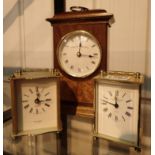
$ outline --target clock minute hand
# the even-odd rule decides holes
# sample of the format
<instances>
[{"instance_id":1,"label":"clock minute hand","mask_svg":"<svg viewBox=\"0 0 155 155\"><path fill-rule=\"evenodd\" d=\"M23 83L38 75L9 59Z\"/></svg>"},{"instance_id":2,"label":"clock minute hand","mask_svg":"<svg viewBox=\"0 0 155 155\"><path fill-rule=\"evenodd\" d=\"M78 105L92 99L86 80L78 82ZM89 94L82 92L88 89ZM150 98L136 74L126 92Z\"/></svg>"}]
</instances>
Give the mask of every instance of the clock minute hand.
<instances>
[{"instance_id":1,"label":"clock minute hand","mask_svg":"<svg viewBox=\"0 0 155 155\"><path fill-rule=\"evenodd\" d=\"M118 94L116 90L115 92L115 108L118 108L119 106L117 102L117 98Z\"/></svg>"},{"instance_id":2,"label":"clock minute hand","mask_svg":"<svg viewBox=\"0 0 155 155\"><path fill-rule=\"evenodd\" d=\"M94 57L96 56L91 55L81 54L81 56L86 56L90 58Z\"/></svg>"},{"instance_id":3,"label":"clock minute hand","mask_svg":"<svg viewBox=\"0 0 155 155\"><path fill-rule=\"evenodd\" d=\"M79 51L77 52L77 56L80 57L82 56L80 55L82 55L80 51L82 46L81 42L81 38L80 40L79 47Z\"/></svg>"},{"instance_id":4,"label":"clock minute hand","mask_svg":"<svg viewBox=\"0 0 155 155\"><path fill-rule=\"evenodd\" d=\"M115 107L115 104L112 103L105 100L102 100L102 101L107 103Z\"/></svg>"}]
</instances>

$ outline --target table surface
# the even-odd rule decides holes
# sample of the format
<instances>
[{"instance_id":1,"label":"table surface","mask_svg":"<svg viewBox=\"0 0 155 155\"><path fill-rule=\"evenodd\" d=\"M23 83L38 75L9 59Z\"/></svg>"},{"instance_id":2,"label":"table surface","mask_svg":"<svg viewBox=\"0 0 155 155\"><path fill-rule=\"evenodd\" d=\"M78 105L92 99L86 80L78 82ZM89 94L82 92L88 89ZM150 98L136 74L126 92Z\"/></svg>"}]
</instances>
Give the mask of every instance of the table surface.
<instances>
[{"instance_id":1,"label":"table surface","mask_svg":"<svg viewBox=\"0 0 155 155\"><path fill-rule=\"evenodd\" d=\"M32 136L23 136L16 139L12 139L12 121L11 119L5 122L3 128L3 135L4 133L3 140L3 151L4 151L10 154L29 155L140 155L150 155L150 145L148 137L142 137L142 151L140 152L136 152L134 148L130 148L116 143L107 141L108 140L100 139L94 140L92 135L93 121L92 119L75 116L68 116L66 120L66 124L65 126L67 130L60 133L47 133L42 135Z\"/></svg>"}]
</instances>

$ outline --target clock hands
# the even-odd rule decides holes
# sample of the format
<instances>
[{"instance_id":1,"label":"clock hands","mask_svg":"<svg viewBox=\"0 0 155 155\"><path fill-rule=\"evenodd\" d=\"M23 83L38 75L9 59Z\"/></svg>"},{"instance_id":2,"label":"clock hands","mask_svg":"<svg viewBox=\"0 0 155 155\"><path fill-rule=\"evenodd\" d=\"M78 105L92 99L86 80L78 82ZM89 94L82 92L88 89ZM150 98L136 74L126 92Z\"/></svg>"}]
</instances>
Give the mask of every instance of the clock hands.
<instances>
[{"instance_id":1,"label":"clock hands","mask_svg":"<svg viewBox=\"0 0 155 155\"><path fill-rule=\"evenodd\" d=\"M80 51L82 46L81 42L81 38L80 40L79 47L79 51L77 52L77 56L80 57L81 57L81 52Z\"/></svg>"},{"instance_id":2,"label":"clock hands","mask_svg":"<svg viewBox=\"0 0 155 155\"><path fill-rule=\"evenodd\" d=\"M51 99L39 100L41 99L37 98L34 100L35 104L40 104L42 102L46 102L51 101Z\"/></svg>"},{"instance_id":3,"label":"clock hands","mask_svg":"<svg viewBox=\"0 0 155 155\"><path fill-rule=\"evenodd\" d=\"M42 101L43 102L51 101L51 99L49 99L49 98L44 100L40 100L40 94L37 86L36 89L36 95L37 97L34 101L34 103L39 105ZM46 95L47 97L48 92Z\"/></svg>"},{"instance_id":4,"label":"clock hands","mask_svg":"<svg viewBox=\"0 0 155 155\"><path fill-rule=\"evenodd\" d=\"M115 102L115 104L102 99L102 101L111 105L115 107L115 108L119 108L119 106L117 102Z\"/></svg>"},{"instance_id":5,"label":"clock hands","mask_svg":"<svg viewBox=\"0 0 155 155\"><path fill-rule=\"evenodd\" d=\"M95 57L97 55L91 55L81 54L81 56L85 56L91 58Z\"/></svg>"},{"instance_id":6,"label":"clock hands","mask_svg":"<svg viewBox=\"0 0 155 155\"><path fill-rule=\"evenodd\" d=\"M36 95L38 99L40 96L39 89L38 91L38 86L36 86Z\"/></svg>"},{"instance_id":7,"label":"clock hands","mask_svg":"<svg viewBox=\"0 0 155 155\"><path fill-rule=\"evenodd\" d=\"M81 51L81 47L83 47L81 43L81 39L80 38L79 49L77 53L77 57L85 56L91 58L95 57L97 55L92 56L94 55L90 55L82 54Z\"/></svg>"},{"instance_id":8,"label":"clock hands","mask_svg":"<svg viewBox=\"0 0 155 155\"><path fill-rule=\"evenodd\" d=\"M118 90L116 90L115 93L115 108L118 108L119 106L117 102Z\"/></svg>"},{"instance_id":9,"label":"clock hands","mask_svg":"<svg viewBox=\"0 0 155 155\"><path fill-rule=\"evenodd\" d=\"M90 55L84 54L82 54L81 51L81 47L83 47L81 43L81 39L80 38L79 47L78 45L79 49L77 53L76 52L77 57L85 56L91 58L95 57L96 56L98 55L94 55L88 54Z\"/></svg>"},{"instance_id":10,"label":"clock hands","mask_svg":"<svg viewBox=\"0 0 155 155\"><path fill-rule=\"evenodd\" d=\"M47 99L43 100L40 100L40 102L44 102L51 101L51 99Z\"/></svg>"}]
</instances>

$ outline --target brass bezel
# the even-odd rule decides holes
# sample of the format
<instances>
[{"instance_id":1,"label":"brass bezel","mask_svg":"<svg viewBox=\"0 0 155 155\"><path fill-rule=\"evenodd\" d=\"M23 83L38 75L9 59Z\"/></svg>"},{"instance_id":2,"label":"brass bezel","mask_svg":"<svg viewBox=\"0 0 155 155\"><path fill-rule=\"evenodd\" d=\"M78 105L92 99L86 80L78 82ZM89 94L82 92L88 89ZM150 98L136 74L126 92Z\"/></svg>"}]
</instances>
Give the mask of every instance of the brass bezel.
<instances>
[{"instance_id":1,"label":"brass bezel","mask_svg":"<svg viewBox=\"0 0 155 155\"><path fill-rule=\"evenodd\" d=\"M102 54L102 50L101 46L99 42L94 35L93 36L90 32L83 30L76 30L71 32L70 32L66 34L63 36L58 44L56 52L57 54L57 59L60 66L63 71L67 74L73 77L80 78L85 78L89 76L97 70L101 62ZM98 46L100 50L100 59L98 64L94 70L90 73L82 76L78 76L74 74L72 74L66 70L64 68L60 59L60 58L59 54L61 49L60 48L61 44L63 43L64 39L71 37L72 35L76 35L79 34L85 34L91 37L95 41Z\"/></svg>"},{"instance_id":2,"label":"brass bezel","mask_svg":"<svg viewBox=\"0 0 155 155\"><path fill-rule=\"evenodd\" d=\"M61 77L59 72L53 69L49 71L48 69L46 70L43 69L39 70L28 70L18 71L12 75L10 79L11 93L11 99L12 109L11 107L12 113L12 118L13 126L12 131L13 129L13 135L14 137L18 136L31 135L36 135L45 133L50 132L60 132L62 129L62 125L60 117L60 77ZM38 80L39 79L49 79L54 80L55 83L56 81L57 101L57 127L45 128L32 130L26 131L19 131L18 128L18 120L17 103L16 90L16 86L18 82L18 81L23 80L30 81L34 80Z\"/></svg>"}]
</instances>

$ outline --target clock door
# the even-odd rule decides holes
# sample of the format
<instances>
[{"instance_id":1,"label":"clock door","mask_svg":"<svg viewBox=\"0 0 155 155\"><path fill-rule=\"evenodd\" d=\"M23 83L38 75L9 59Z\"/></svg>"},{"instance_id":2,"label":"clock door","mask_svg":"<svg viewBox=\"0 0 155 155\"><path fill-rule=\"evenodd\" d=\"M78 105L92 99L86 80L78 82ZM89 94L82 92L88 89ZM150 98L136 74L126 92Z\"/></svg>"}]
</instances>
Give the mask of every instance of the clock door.
<instances>
[{"instance_id":1,"label":"clock door","mask_svg":"<svg viewBox=\"0 0 155 155\"><path fill-rule=\"evenodd\" d=\"M119 141L124 141L129 142L132 144L136 145L138 141L138 137L137 133L138 129L138 118L139 112L138 114L139 108L139 85L131 84L120 84L122 85L116 84L112 84L100 81L97 85L96 109L97 113L97 132L102 135L106 137L113 138Z\"/></svg>"}]
</instances>

